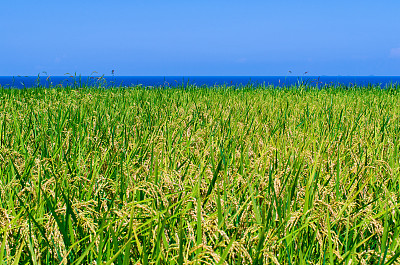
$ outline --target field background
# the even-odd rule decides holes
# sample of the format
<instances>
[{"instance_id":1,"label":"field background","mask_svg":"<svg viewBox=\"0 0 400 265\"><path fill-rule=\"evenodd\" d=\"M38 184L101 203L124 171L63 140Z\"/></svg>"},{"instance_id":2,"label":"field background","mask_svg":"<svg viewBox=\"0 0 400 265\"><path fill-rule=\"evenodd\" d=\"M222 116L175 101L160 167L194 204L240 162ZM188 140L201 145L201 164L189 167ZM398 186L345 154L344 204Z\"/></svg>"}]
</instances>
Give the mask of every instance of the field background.
<instances>
[{"instance_id":1,"label":"field background","mask_svg":"<svg viewBox=\"0 0 400 265\"><path fill-rule=\"evenodd\" d=\"M184 264L224 264L393 264L400 254L399 223L399 196L400 100L399 87L379 88L326 86L322 89L299 86L287 88L257 87L214 87L202 88L191 86L185 88L163 89L138 87L105 89L86 87L78 89L64 88L0 89L0 263L5 264Z\"/></svg>"}]
</instances>

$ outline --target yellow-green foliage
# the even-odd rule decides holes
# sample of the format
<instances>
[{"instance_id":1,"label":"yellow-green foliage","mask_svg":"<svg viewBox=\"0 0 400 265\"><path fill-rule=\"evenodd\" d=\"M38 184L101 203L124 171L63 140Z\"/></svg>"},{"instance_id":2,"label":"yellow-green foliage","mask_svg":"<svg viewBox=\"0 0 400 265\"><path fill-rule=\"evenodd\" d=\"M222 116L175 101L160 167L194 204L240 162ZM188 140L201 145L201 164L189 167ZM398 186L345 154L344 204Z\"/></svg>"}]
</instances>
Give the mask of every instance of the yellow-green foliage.
<instances>
[{"instance_id":1,"label":"yellow-green foliage","mask_svg":"<svg viewBox=\"0 0 400 265\"><path fill-rule=\"evenodd\" d=\"M300 86L283 89L268 87L217 87L201 88L192 86L185 88L145 88L141 87L101 89L87 87L80 89L0 89L0 260L1 264L23 263L40 264L126 264L143 263L180 264L184 263L227 264L378 264L395 263L399 252L399 180L400 94L398 88L326 87L320 90Z\"/></svg>"}]
</instances>

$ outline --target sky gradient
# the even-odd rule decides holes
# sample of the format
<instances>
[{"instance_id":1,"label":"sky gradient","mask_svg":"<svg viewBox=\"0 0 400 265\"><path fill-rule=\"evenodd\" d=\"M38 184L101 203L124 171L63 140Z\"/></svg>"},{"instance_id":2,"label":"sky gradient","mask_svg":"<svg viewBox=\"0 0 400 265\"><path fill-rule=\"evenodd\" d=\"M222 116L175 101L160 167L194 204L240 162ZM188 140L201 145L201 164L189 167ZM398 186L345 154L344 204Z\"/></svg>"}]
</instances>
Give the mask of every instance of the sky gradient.
<instances>
[{"instance_id":1,"label":"sky gradient","mask_svg":"<svg viewBox=\"0 0 400 265\"><path fill-rule=\"evenodd\" d=\"M299 1L286 0L278 1L224 1L184 1L180 0L158 1L153 0L131 1L116 0L112 1L41 1L13 0L0 3L0 76L36 75L44 71L51 75L63 75L70 72L89 76L94 70L99 75L110 75L113 69L118 76L194 76L198 75L233 76L270 76L301 75L306 71L310 75L347 75L352 76L385 75L400 76L400 0L362 1L317 1L313 0Z\"/></svg>"}]
</instances>

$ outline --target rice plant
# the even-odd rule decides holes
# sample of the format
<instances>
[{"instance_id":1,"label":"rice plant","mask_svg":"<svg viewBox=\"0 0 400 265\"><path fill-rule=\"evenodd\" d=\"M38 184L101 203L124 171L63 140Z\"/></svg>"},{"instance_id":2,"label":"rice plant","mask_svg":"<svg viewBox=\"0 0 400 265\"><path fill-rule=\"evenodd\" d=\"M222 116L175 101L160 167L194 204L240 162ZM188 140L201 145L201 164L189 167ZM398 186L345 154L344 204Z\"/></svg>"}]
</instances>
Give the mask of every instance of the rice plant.
<instances>
[{"instance_id":1,"label":"rice plant","mask_svg":"<svg viewBox=\"0 0 400 265\"><path fill-rule=\"evenodd\" d=\"M400 171L400 93L397 84L382 90L378 87L363 87L325 86L319 89L300 84L296 86L279 88L262 85L199 87L193 85L171 88L122 87L106 89L99 87L78 86L52 88L0 89L0 264L399 264L400 246L399 228Z\"/></svg>"}]
</instances>

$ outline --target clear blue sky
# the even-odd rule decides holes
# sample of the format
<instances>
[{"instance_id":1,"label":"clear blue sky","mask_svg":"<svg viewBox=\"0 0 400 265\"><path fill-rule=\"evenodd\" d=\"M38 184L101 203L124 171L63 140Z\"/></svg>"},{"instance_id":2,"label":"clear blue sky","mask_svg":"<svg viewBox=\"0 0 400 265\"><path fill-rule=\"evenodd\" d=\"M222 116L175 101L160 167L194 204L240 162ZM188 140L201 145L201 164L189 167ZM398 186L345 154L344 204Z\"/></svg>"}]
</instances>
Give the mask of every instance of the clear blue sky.
<instances>
[{"instance_id":1,"label":"clear blue sky","mask_svg":"<svg viewBox=\"0 0 400 265\"><path fill-rule=\"evenodd\" d=\"M0 2L0 76L15 75L36 75L44 71L51 75L63 75L67 72L88 75L94 71L108 76L114 68L116 75L174 75L183 76L206 75L250 75L255 76L288 75L288 71L292 71L292 75L301 75L307 71L309 75L400 75L400 0L330 1L312 0L300 1L288 0L262 1L212 0L193 1L173 0L163 1L149 0L43 1L14 0Z\"/></svg>"}]
</instances>

